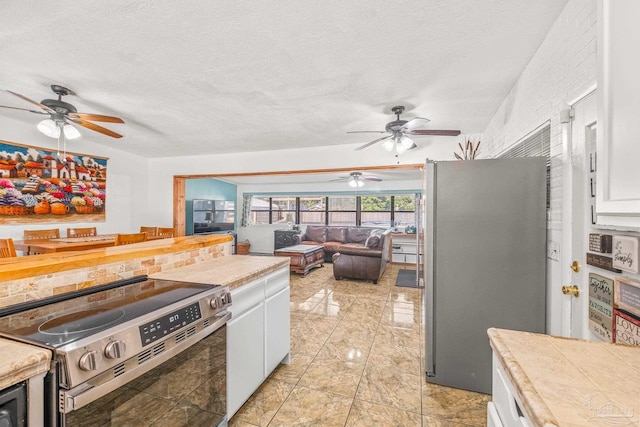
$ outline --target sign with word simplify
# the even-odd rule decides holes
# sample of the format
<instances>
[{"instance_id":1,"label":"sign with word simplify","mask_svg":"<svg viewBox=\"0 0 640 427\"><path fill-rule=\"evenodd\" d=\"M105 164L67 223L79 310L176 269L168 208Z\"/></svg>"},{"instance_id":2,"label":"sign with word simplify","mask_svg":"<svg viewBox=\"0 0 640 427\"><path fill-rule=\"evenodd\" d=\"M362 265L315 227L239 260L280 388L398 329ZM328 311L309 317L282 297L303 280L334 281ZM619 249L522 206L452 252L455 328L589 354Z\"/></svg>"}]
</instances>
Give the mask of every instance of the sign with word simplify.
<instances>
[{"instance_id":1,"label":"sign with word simplify","mask_svg":"<svg viewBox=\"0 0 640 427\"><path fill-rule=\"evenodd\" d=\"M639 253L639 244L640 238L633 236L613 236L613 267L626 271L635 273L639 273L640 269L638 263Z\"/></svg>"}]
</instances>

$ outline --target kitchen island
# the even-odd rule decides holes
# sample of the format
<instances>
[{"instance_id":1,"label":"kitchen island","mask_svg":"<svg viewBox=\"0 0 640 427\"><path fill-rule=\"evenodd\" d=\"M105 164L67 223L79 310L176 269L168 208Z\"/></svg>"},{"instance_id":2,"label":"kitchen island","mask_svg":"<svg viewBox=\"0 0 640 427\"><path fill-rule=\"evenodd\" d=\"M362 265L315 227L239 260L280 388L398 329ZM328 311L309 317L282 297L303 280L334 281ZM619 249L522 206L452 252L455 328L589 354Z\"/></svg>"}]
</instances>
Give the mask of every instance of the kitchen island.
<instances>
[{"instance_id":1,"label":"kitchen island","mask_svg":"<svg viewBox=\"0 0 640 427\"><path fill-rule=\"evenodd\" d=\"M290 285L289 258L243 255L213 259L206 262L152 275L153 278L222 285L229 287L232 299L231 311L232 317L227 326L227 414L230 419L280 363L290 363Z\"/></svg>"},{"instance_id":2,"label":"kitchen island","mask_svg":"<svg viewBox=\"0 0 640 427\"><path fill-rule=\"evenodd\" d=\"M489 407L489 414L496 409L503 424L491 423L487 425L522 425L523 417L530 426L600 426L613 425L640 426L640 347L589 341L516 331L490 328L488 334L494 354L493 383L493 400Z\"/></svg>"}]
</instances>

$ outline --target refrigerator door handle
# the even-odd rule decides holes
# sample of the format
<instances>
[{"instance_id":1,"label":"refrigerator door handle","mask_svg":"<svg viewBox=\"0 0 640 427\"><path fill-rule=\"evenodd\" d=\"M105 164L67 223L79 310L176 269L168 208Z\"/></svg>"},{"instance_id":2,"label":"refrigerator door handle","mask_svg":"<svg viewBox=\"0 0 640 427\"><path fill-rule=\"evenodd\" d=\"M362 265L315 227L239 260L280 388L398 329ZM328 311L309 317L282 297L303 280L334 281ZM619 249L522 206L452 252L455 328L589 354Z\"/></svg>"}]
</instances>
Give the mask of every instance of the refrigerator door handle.
<instances>
[{"instance_id":1,"label":"refrigerator door handle","mask_svg":"<svg viewBox=\"0 0 640 427\"><path fill-rule=\"evenodd\" d=\"M434 231L436 207L435 193L436 189L436 164L432 161L427 161L425 168L426 190L426 200L424 209L426 222L424 237L424 279L425 287L424 294L426 338L425 347L425 353L426 357L425 366L426 374L429 378L435 376L435 323L434 281L435 277L434 264L435 266L434 257L435 240Z\"/></svg>"}]
</instances>

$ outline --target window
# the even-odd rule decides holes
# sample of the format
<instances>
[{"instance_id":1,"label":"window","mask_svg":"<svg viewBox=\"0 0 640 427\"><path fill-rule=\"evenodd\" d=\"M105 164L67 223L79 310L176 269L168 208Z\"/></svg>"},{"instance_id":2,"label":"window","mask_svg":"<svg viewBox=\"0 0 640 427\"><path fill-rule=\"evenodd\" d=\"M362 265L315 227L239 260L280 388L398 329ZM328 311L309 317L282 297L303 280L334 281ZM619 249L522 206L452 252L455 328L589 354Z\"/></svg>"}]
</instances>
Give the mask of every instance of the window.
<instances>
[{"instance_id":1,"label":"window","mask_svg":"<svg viewBox=\"0 0 640 427\"><path fill-rule=\"evenodd\" d=\"M299 197L299 218L295 223L303 224L324 225L326 222L326 198L320 196L316 197Z\"/></svg>"},{"instance_id":2,"label":"window","mask_svg":"<svg viewBox=\"0 0 640 427\"><path fill-rule=\"evenodd\" d=\"M402 196L394 196L394 214L393 218L395 226L400 226L415 225L415 196L411 195L404 195Z\"/></svg>"},{"instance_id":3,"label":"window","mask_svg":"<svg viewBox=\"0 0 640 427\"><path fill-rule=\"evenodd\" d=\"M378 226L389 227L393 225L392 218L392 196L361 196L361 221L360 225L365 226Z\"/></svg>"},{"instance_id":4,"label":"window","mask_svg":"<svg viewBox=\"0 0 640 427\"><path fill-rule=\"evenodd\" d=\"M329 196L328 209L328 225L339 226L355 225L357 222L357 200L356 196Z\"/></svg>"},{"instance_id":5,"label":"window","mask_svg":"<svg viewBox=\"0 0 640 427\"><path fill-rule=\"evenodd\" d=\"M290 196L287 195L269 196L254 195L251 199L251 214L252 224L270 224L290 222L305 225L359 226L370 227L383 227L415 225L415 195L364 195L360 196L346 195Z\"/></svg>"}]
</instances>

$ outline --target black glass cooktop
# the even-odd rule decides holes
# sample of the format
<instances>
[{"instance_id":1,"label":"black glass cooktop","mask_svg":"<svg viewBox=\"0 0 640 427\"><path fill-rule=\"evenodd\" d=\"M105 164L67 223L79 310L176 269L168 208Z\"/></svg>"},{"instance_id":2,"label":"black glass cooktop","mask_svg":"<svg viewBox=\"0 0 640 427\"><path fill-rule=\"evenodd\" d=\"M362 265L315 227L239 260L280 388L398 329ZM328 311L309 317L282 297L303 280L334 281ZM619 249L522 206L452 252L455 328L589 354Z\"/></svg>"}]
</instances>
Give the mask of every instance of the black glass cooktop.
<instances>
[{"instance_id":1,"label":"black glass cooktop","mask_svg":"<svg viewBox=\"0 0 640 427\"><path fill-rule=\"evenodd\" d=\"M0 318L0 335L53 348L59 348L70 343L121 324L190 297L217 287L217 285L200 284L165 280L147 279L141 282L131 283L79 296L73 293L68 294L67 298L41 306L26 309Z\"/></svg>"}]
</instances>

